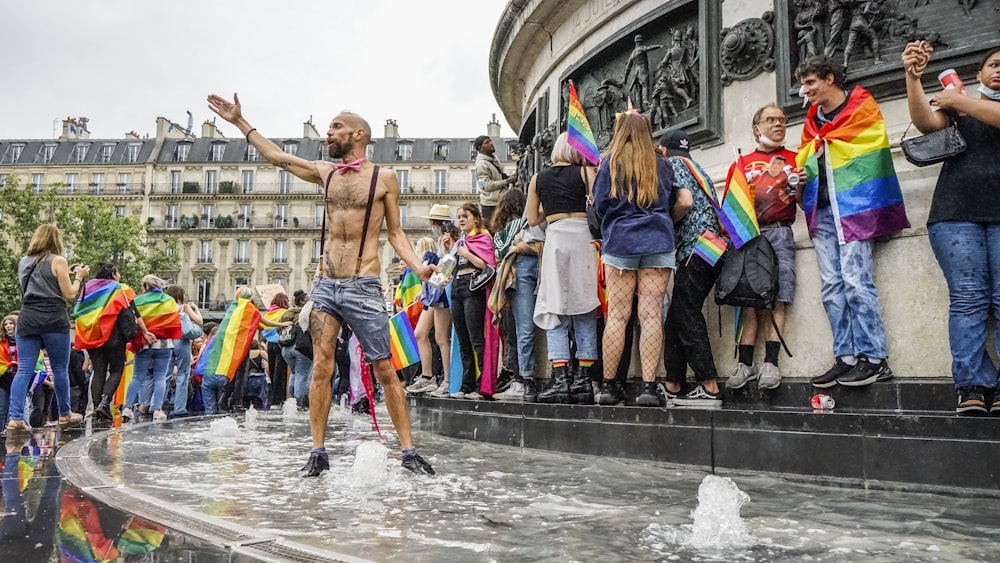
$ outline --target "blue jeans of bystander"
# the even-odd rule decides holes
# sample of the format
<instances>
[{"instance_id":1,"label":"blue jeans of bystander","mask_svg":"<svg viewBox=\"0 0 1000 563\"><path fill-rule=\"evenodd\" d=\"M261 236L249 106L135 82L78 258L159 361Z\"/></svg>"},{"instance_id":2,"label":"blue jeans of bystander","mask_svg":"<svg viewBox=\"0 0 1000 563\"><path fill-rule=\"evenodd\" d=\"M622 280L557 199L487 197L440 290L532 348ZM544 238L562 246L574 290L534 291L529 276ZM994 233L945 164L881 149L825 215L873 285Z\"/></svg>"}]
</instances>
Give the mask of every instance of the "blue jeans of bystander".
<instances>
[{"instance_id":1,"label":"blue jeans of bystander","mask_svg":"<svg viewBox=\"0 0 1000 563\"><path fill-rule=\"evenodd\" d=\"M304 406L308 397L309 392L312 368L312 361L292 346L284 346L281 348L283 356L291 371L292 383L292 390L298 406Z\"/></svg>"},{"instance_id":2,"label":"blue jeans of bystander","mask_svg":"<svg viewBox=\"0 0 1000 563\"><path fill-rule=\"evenodd\" d=\"M555 328L546 331L548 351L548 359L551 361L570 360L569 331L570 323L572 323L574 338L577 346L576 353L577 359L586 360L597 360L597 322L596 311L588 313L573 315L559 315L559 325Z\"/></svg>"},{"instance_id":3,"label":"blue jeans of bystander","mask_svg":"<svg viewBox=\"0 0 1000 563\"><path fill-rule=\"evenodd\" d=\"M221 399L225 387L229 381L224 375L207 374L202 377L202 397L206 414L215 414L219 412L219 400Z\"/></svg>"},{"instance_id":4,"label":"blue jeans of bystander","mask_svg":"<svg viewBox=\"0 0 1000 563\"><path fill-rule=\"evenodd\" d=\"M517 354L521 377L533 378L536 370L534 352L534 345L535 325L533 319L536 297L535 292L538 284L539 268L539 256L532 254L519 254L516 259L515 266L516 271L515 288L511 304L514 317L517 347Z\"/></svg>"},{"instance_id":5,"label":"blue jeans of bystander","mask_svg":"<svg viewBox=\"0 0 1000 563\"><path fill-rule=\"evenodd\" d=\"M70 410L70 395L68 369L70 350L70 332L54 332L23 336L19 332L16 336L17 351L20 358L37 358L40 352L44 348L49 358L51 366L59 417L69 416ZM26 420L24 409L29 385L34 374L35 361L23 361L18 364L18 370L12 383L10 395L11 399L8 415L8 420Z\"/></svg>"},{"instance_id":6,"label":"blue jeans of bystander","mask_svg":"<svg viewBox=\"0 0 1000 563\"><path fill-rule=\"evenodd\" d=\"M187 414L188 391L191 368L191 348L190 341L179 339L174 341L174 348L172 349L171 362L170 366L176 369L175 387L173 405L173 410L168 414L175 415Z\"/></svg>"}]
</instances>

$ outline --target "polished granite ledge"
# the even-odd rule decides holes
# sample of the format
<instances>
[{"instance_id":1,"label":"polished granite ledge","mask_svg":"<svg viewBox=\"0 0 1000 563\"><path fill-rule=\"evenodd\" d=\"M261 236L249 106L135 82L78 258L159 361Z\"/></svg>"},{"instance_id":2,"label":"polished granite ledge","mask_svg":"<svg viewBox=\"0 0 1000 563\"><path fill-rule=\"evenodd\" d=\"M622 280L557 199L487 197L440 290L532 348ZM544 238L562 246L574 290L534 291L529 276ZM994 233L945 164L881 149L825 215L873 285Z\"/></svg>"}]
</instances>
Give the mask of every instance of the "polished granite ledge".
<instances>
[{"instance_id":1,"label":"polished granite ledge","mask_svg":"<svg viewBox=\"0 0 1000 563\"><path fill-rule=\"evenodd\" d=\"M413 397L408 398L414 428L456 438L550 451L681 464L721 473L740 471L764 472L824 483L879 488L948 491L956 487L977 490L973 493L1000 497L1000 418L956 418L950 382L901 381L876 384L866 389L833 388L829 390L839 404L835 411L814 413L807 405L812 390L807 383L785 382L781 391L763 396L757 389L726 394L726 408L716 410L683 408L613 407L506 403ZM884 407L867 411L868 404Z\"/></svg>"}]
</instances>

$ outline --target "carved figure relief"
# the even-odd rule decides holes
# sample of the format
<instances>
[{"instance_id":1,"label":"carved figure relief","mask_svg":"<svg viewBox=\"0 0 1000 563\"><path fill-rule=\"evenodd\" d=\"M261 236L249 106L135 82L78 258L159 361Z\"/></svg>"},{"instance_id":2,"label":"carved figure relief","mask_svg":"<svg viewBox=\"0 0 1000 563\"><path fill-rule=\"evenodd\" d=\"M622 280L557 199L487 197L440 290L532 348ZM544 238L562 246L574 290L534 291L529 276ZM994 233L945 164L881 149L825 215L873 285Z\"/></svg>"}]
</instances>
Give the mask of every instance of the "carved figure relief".
<instances>
[{"instance_id":1,"label":"carved figure relief","mask_svg":"<svg viewBox=\"0 0 1000 563\"><path fill-rule=\"evenodd\" d=\"M647 53L654 50L662 49L664 45L645 45L645 39L643 35L637 33L634 38L634 47L626 63L625 69L621 80L606 79L601 85L609 84L621 89L627 89L630 93L634 107L644 112L650 108L650 97L649 62Z\"/></svg>"},{"instance_id":2,"label":"carved figure relief","mask_svg":"<svg viewBox=\"0 0 1000 563\"><path fill-rule=\"evenodd\" d=\"M534 151L538 158L537 172L552 165L551 159L551 155L558 132L555 124L551 124L543 130L535 135L532 144Z\"/></svg>"},{"instance_id":3,"label":"carved figure relief","mask_svg":"<svg viewBox=\"0 0 1000 563\"><path fill-rule=\"evenodd\" d=\"M516 187L526 193L532 176L535 174L535 164L534 151L532 145L528 144L519 144L517 150L518 155L517 166L517 176Z\"/></svg>"},{"instance_id":4,"label":"carved figure relief","mask_svg":"<svg viewBox=\"0 0 1000 563\"><path fill-rule=\"evenodd\" d=\"M774 12L765 12L761 18L751 18L741 21L731 28L722 29L720 59L722 70L722 82L729 85L733 80L746 80L755 76L765 70L770 71L774 69L773 55L775 40L772 25Z\"/></svg>"}]
</instances>

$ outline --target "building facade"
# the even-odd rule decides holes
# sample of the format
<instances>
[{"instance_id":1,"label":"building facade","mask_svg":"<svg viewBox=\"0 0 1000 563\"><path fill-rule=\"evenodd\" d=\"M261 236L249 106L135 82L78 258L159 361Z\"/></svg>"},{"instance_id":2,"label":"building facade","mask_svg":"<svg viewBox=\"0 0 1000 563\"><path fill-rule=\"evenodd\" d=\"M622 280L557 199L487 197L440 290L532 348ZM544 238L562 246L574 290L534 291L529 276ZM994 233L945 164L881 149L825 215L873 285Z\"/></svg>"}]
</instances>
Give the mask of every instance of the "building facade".
<instances>
[{"instance_id":1,"label":"building facade","mask_svg":"<svg viewBox=\"0 0 1000 563\"><path fill-rule=\"evenodd\" d=\"M178 268L156 273L185 287L191 299L208 311L224 311L238 285L280 284L289 290L308 289L318 263L324 210L322 186L307 183L263 160L244 138L226 139L210 121L203 124L199 135L164 118L157 118L156 138L140 139L137 134L114 140L90 140L86 120L64 119L61 137L53 140L0 140L0 181L12 176L38 190L57 185L57 193L69 197L85 194L113 199L121 215L138 217L148 224L148 244L154 246L177 241ZM392 119L385 124L383 137L373 139L367 150L369 160L396 173L401 187L400 208L402 225L412 241L431 234L426 216L433 204L442 203L454 206L467 201L479 202L475 178L473 138L440 138L429 139L400 137L398 124ZM303 136L271 139L286 152L310 160L327 159L325 141L311 122L303 123ZM517 140L500 138L500 126L494 117L483 131L494 139L498 158L507 170L513 172ZM382 236L380 256L387 288L399 273L398 258Z\"/></svg>"}]
</instances>

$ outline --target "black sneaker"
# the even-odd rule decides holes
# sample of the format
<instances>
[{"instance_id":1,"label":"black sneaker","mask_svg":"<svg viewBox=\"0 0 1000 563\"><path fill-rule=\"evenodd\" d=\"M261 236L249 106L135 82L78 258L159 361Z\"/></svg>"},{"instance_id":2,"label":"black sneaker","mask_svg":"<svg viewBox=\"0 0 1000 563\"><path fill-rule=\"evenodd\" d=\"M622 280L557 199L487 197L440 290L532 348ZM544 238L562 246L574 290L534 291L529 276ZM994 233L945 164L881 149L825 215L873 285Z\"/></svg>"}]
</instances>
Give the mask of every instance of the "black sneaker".
<instances>
[{"instance_id":1,"label":"black sneaker","mask_svg":"<svg viewBox=\"0 0 1000 563\"><path fill-rule=\"evenodd\" d=\"M836 363L825 373L810 380L811 385L818 388L829 388L836 385L839 377L845 374L851 370L852 366L846 363L842 359L837 358Z\"/></svg>"},{"instance_id":2,"label":"black sneaker","mask_svg":"<svg viewBox=\"0 0 1000 563\"><path fill-rule=\"evenodd\" d=\"M426 462L418 453L412 453L414 454L404 455L402 462L402 467L418 475L434 475L435 471L428 462Z\"/></svg>"},{"instance_id":3,"label":"black sneaker","mask_svg":"<svg viewBox=\"0 0 1000 563\"><path fill-rule=\"evenodd\" d=\"M305 466L304 466L299 470L303 472L303 477L314 477L318 476L324 471L330 469L329 460L327 455L316 452L311 452L308 460Z\"/></svg>"},{"instance_id":4,"label":"black sneaker","mask_svg":"<svg viewBox=\"0 0 1000 563\"><path fill-rule=\"evenodd\" d=\"M894 375L893 371L888 367L887 359L883 359L879 365L880 369L877 373L876 382L882 382L887 381L893 379Z\"/></svg>"},{"instance_id":5,"label":"black sneaker","mask_svg":"<svg viewBox=\"0 0 1000 563\"><path fill-rule=\"evenodd\" d=\"M977 416L987 414L987 408L982 387L976 386L970 386L957 389L957 402L956 413L960 416Z\"/></svg>"},{"instance_id":6,"label":"black sneaker","mask_svg":"<svg viewBox=\"0 0 1000 563\"><path fill-rule=\"evenodd\" d=\"M636 405L639 406L656 407L661 406L657 383L655 382L643 382L643 391L636 399Z\"/></svg>"},{"instance_id":7,"label":"black sneaker","mask_svg":"<svg viewBox=\"0 0 1000 563\"><path fill-rule=\"evenodd\" d=\"M682 385L681 390L676 393L670 391L663 382L658 384L660 394L663 398L665 407L669 407L673 406L673 401L678 398L683 394L683 387Z\"/></svg>"},{"instance_id":8,"label":"black sneaker","mask_svg":"<svg viewBox=\"0 0 1000 563\"><path fill-rule=\"evenodd\" d=\"M714 393L708 392L700 382L692 389L686 393L673 399L674 406L683 407L694 407L719 408L722 406L721 393Z\"/></svg>"},{"instance_id":9,"label":"black sneaker","mask_svg":"<svg viewBox=\"0 0 1000 563\"><path fill-rule=\"evenodd\" d=\"M599 402L600 405L607 406L613 406L624 402L625 396L624 392L620 384L617 380L613 380L603 379L602 386Z\"/></svg>"},{"instance_id":10,"label":"black sneaker","mask_svg":"<svg viewBox=\"0 0 1000 563\"><path fill-rule=\"evenodd\" d=\"M992 397L989 403L989 414L992 416L1000 416L1000 392L996 389L992 389Z\"/></svg>"},{"instance_id":11,"label":"black sneaker","mask_svg":"<svg viewBox=\"0 0 1000 563\"><path fill-rule=\"evenodd\" d=\"M887 369L887 366L883 366L884 360L878 364L871 363L865 358L859 357L857 363L846 373L840 376L836 379L836 383L849 387L854 387L867 386L877 381L880 370ZM892 370L889 370L890 375Z\"/></svg>"}]
</instances>

